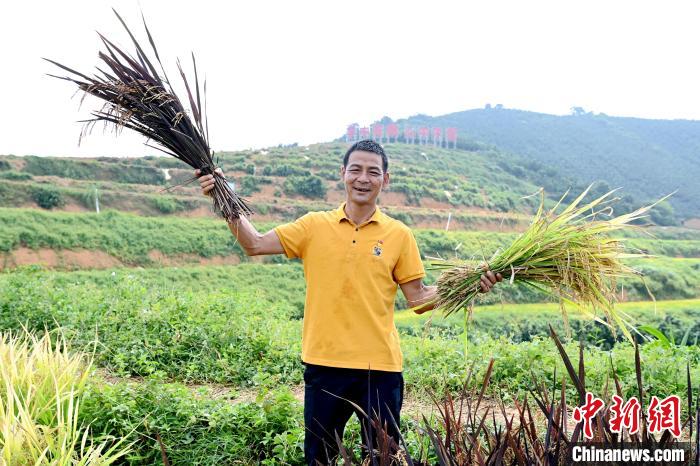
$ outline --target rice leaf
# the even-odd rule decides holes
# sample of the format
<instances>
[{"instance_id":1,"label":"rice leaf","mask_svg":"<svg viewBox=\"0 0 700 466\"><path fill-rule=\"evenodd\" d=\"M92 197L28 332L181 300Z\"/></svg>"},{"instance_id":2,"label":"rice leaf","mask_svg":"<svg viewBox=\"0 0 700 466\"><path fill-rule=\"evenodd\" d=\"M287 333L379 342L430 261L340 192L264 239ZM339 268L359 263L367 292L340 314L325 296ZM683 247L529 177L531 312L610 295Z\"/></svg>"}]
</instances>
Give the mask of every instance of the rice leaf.
<instances>
[{"instance_id":1,"label":"rice leaf","mask_svg":"<svg viewBox=\"0 0 700 466\"><path fill-rule=\"evenodd\" d=\"M480 293L479 281L481 274L488 270L502 274L511 284L518 282L557 297L562 304L563 318L567 321L565 304L572 305L587 317L603 322L598 313L605 315L604 323L614 331L619 328L626 338L632 341L631 329L636 332L629 316L615 309L617 281L621 277L641 276L640 272L623 263L623 259L649 257L645 254L632 252L626 246L626 238L609 236L616 231L640 227L630 223L641 219L654 206L671 195L666 196L652 204L618 217L608 218L617 199L613 194L618 190L612 190L590 201L584 201L591 188L591 184L567 206L560 210L564 196L549 210L544 210L544 194L528 229L506 248L495 253L488 262L474 263L436 260L431 263L431 268L444 270L437 281L438 291L434 304L448 315L473 305Z\"/></svg>"}]
</instances>

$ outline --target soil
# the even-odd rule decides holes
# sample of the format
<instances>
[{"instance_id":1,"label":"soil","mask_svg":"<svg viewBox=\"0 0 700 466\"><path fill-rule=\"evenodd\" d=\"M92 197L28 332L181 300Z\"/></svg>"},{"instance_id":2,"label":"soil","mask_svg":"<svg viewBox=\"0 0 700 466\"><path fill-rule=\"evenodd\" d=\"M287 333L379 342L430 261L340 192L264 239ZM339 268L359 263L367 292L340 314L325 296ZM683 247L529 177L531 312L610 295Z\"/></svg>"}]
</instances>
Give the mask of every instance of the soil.
<instances>
[{"instance_id":1,"label":"soil","mask_svg":"<svg viewBox=\"0 0 700 466\"><path fill-rule=\"evenodd\" d=\"M102 251L97 251L81 249L73 250L54 250L45 248L35 250L23 247L15 250L8 254L5 254L0 262L0 270L13 268L28 265L41 265L48 268L63 269L73 269L94 268L99 269L117 267L125 265L116 258Z\"/></svg>"},{"instance_id":2,"label":"soil","mask_svg":"<svg viewBox=\"0 0 700 466\"><path fill-rule=\"evenodd\" d=\"M66 203L66 204L62 206L61 210L63 211L76 213L91 212L95 210L93 209L89 209L82 205L75 203Z\"/></svg>"},{"instance_id":3,"label":"soil","mask_svg":"<svg viewBox=\"0 0 700 466\"><path fill-rule=\"evenodd\" d=\"M259 193L254 193L256 194L250 198L267 198L271 199L276 197L274 193L278 189L280 189L281 183L279 184L265 184L260 186L261 190Z\"/></svg>"},{"instance_id":4,"label":"soil","mask_svg":"<svg viewBox=\"0 0 700 466\"><path fill-rule=\"evenodd\" d=\"M130 265L102 251L81 249L71 250L56 250L45 248L35 250L22 247L0 256L0 271L28 265L39 265L51 269L67 270L84 269L102 269L126 266ZM168 256L159 251L153 250L147 256L158 266L178 266L195 265L206 266L235 265L240 263L241 259L237 255L225 256L217 256L205 258L194 254L181 254L174 256Z\"/></svg>"},{"instance_id":5,"label":"soil","mask_svg":"<svg viewBox=\"0 0 700 466\"><path fill-rule=\"evenodd\" d=\"M210 207L206 206L202 206L195 209L183 212L179 212L174 215L181 217L213 217L216 215L212 211Z\"/></svg>"},{"instance_id":6,"label":"soil","mask_svg":"<svg viewBox=\"0 0 700 466\"><path fill-rule=\"evenodd\" d=\"M11 164L11 166L14 171L22 171L26 164L26 161L21 158L11 158L6 160Z\"/></svg>"},{"instance_id":7,"label":"soil","mask_svg":"<svg viewBox=\"0 0 700 466\"><path fill-rule=\"evenodd\" d=\"M687 228L700 229L700 218L691 218L693 219L686 220L683 225L683 226Z\"/></svg>"},{"instance_id":8,"label":"soil","mask_svg":"<svg viewBox=\"0 0 700 466\"><path fill-rule=\"evenodd\" d=\"M168 256L158 250L151 250L148 255L149 259L159 266L165 266L169 267L176 266L197 265L206 266L233 265L237 265L241 262L240 257L235 255L227 256L202 257L195 254L180 254L173 256Z\"/></svg>"}]
</instances>

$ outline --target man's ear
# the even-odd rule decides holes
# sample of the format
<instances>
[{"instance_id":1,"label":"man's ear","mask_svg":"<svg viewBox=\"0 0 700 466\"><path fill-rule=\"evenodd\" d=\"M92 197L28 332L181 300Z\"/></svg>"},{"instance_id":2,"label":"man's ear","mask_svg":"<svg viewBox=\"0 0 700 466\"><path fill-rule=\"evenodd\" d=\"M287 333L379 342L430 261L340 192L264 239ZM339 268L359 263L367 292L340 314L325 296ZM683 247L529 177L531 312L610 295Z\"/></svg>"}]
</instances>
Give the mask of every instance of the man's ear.
<instances>
[{"instance_id":1,"label":"man's ear","mask_svg":"<svg viewBox=\"0 0 700 466\"><path fill-rule=\"evenodd\" d=\"M340 170L340 180L343 181L344 181L345 170L345 166L343 165L341 165Z\"/></svg>"},{"instance_id":2,"label":"man's ear","mask_svg":"<svg viewBox=\"0 0 700 466\"><path fill-rule=\"evenodd\" d=\"M385 172L383 176L383 183L382 190L386 189L389 186L390 182L390 176L388 172Z\"/></svg>"}]
</instances>

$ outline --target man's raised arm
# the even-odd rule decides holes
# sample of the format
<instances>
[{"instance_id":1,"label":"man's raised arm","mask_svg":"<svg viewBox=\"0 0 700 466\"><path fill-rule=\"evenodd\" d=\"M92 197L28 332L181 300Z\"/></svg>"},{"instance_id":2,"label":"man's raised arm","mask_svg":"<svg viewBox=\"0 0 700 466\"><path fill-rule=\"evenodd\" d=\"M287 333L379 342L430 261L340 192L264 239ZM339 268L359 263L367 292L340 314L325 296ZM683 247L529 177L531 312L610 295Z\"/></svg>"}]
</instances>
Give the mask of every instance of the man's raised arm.
<instances>
[{"instance_id":1,"label":"man's raised arm","mask_svg":"<svg viewBox=\"0 0 700 466\"><path fill-rule=\"evenodd\" d=\"M273 229L264 234L259 233L246 217L241 216L240 218L228 224L230 230L244 250L247 256L282 254L285 252L279 238ZM195 170L195 176L197 177L204 195L208 196L210 191L214 188L214 177L212 174L200 176L200 170ZM217 167L216 172L223 177L223 173L221 169Z\"/></svg>"}]
</instances>

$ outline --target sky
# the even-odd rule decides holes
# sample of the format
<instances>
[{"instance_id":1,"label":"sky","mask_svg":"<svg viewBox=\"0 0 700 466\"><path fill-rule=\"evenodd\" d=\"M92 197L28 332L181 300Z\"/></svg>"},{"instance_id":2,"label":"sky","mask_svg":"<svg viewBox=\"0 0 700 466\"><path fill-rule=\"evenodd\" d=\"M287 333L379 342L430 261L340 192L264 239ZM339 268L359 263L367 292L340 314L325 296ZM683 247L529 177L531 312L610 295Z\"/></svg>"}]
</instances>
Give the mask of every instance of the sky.
<instances>
[{"instance_id":1,"label":"sky","mask_svg":"<svg viewBox=\"0 0 700 466\"><path fill-rule=\"evenodd\" d=\"M329 141L343 134L348 123L368 124L386 115L396 119L420 113L436 115L493 105L554 114L568 114L573 106L610 115L668 119L700 119L700 62L698 58L700 3L688 1L440 1L267 1L87 0L5 1L0 10L0 96L0 154L55 156L138 156L158 153L143 145L143 138L125 131L118 136L97 128L78 145L81 123L101 103L87 98L79 110L80 95L72 84L45 76L59 71L40 57L48 57L83 72L91 72L98 63L99 42L96 31L131 50L129 39L110 8L115 7L140 39L147 43L140 16L143 11L171 79L175 76L175 58L180 57L188 67L190 51L195 53L199 71L207 77L210 143L216 151Z\"/></svg>"}]
</instances>

